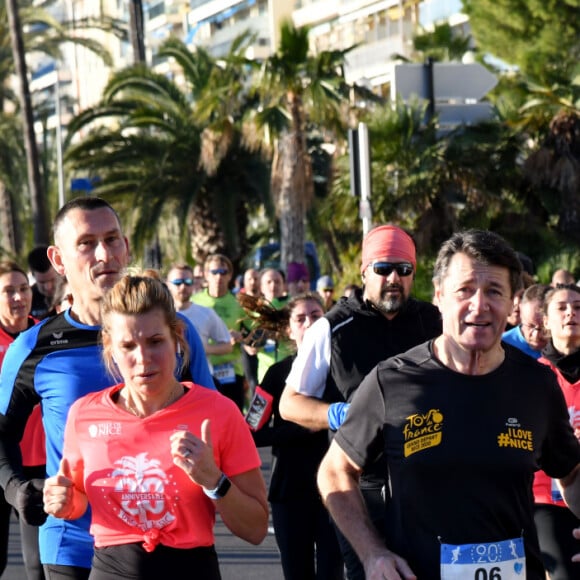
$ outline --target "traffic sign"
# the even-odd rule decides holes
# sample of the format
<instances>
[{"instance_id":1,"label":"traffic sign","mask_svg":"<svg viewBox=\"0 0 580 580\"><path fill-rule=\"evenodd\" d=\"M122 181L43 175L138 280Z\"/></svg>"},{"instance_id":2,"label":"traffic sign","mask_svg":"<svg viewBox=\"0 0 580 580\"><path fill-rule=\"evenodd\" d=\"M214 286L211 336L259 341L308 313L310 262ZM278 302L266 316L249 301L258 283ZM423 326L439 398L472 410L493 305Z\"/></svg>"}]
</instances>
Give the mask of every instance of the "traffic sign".
<instances>
[{"instance_id":1,"label":"traffic sign","mask_svg":"<svg viewBox=\"0 0 580 580\"><path fill-rule=\"evenodd\" d=\"M433 84L435 100L452 101L478 100L484 96L497 85L497 78L480 63L437 63L433 64ZM413 95L422 98L427 98L427 78L425 64L394 64L393 81L391 85L391 96L393 100L398 96L404 100L408 100Z\"/></svg>"},{"instance_id":2,"label":"traffic sign","mask_svg":"<svg viewBox=\"0 0 580 580\"><path fill-rule=\"evenodd\" d=\"M439 126L463 124L468 125L477 123L488 120L492 117L492 105L488 102L480 102L471 104L459 103L436 103L435 110L438 116Z\"/></svg>"},{"instance_id":3,"label":"traffic sign","mask_svg":"<svg viewBox=\"0 0 580 580\"><path fill-rule=\"evenodd\" d=\"M478 63L465 64L452 62L441 63L429 62L425 64L394 64L391 87L391 98L394 102L398 97L406 101L414 97L428 101L430 105L427 114L429 118L433 113L437 113L440 126L477 123L492 118L492 106L486 102L476 102L497 85L497 78L482 65Z\"/></svg>"},{"instance_id":4,"label":"traffic sign","mask_svg":"<svg viewBox=\"0 0 580 580\"><path fill-rule=\"evenodd\" d=\"M436 100L478 100L482 98L491 90L495 87L498 82L496 76L479 63L471 63L467 64L457 63L434 63L433 70L434 91Z\"/></svg>"}]
</instances>

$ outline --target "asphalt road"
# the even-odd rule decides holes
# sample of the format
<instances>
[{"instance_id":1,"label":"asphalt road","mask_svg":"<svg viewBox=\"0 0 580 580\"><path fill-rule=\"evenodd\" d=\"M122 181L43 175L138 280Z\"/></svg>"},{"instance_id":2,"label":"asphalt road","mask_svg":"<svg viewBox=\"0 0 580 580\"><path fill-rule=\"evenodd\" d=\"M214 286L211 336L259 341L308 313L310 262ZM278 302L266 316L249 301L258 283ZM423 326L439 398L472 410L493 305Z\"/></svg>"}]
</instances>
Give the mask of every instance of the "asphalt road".
<instances>
[{"instance_id":1,"label":"asphalt road","mask_svg":"<svg viewBox=\"0 0 580 580\"><path fill-rule=\"evenodd\" d=\"M215 528L216 548L218 554L222 576L222 580L284 580L277 546L273 534L269 533L265 540L258 546L254 546L233 536L218 517ZM18 522L14 519L11 525L7 568L1 576L2 580L27 580L20 549L20 539ZM270 448L261 448L260 452L262 459L264 476L268 483L271 464L271 457Z\"/></svg>"}]
</instances>

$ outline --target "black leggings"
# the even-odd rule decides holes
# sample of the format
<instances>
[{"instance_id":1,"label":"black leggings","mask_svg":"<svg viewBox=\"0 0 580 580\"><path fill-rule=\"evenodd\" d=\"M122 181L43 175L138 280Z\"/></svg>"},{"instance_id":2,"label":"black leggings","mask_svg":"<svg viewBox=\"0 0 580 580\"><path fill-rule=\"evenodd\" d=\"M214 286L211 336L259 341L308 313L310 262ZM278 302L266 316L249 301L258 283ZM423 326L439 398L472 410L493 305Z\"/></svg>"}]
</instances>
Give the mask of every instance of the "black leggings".
<instances>
[{"instance_id":1,"label":"black leggings","mask_svg":"<svg viewBox=\"0 0 580 580\"><path fill-rule=\"evenodd\" d=\"M4 493L0 489L0 577L5 570L7 563L8 547L11 515L12 513L12 507L5 499Z\"/></svg>"},{"instance_id":2,"label":"black leggings","mask_svg":"<svg viewBox=\"0 0 580 580\"><path fill-rule=\"evenodd\" d=\"M146 552L140 542L95 549L91 571L89 576L90 580L158 580L162 578L171 578L171 580L221 580L217 555L213 546L188 549L177 549L159 545L151 552Z\"/></svg>"},{"instance_id":3,"label":"black leggings","mask_svg":"<svg viewBox=\"0 0 580 580\"><path fill-rule=\"evenodd\" d=\"M44 564L44 573L47 580L88 580L90 572L90 569L76 566L54 565L50 565Z\"/></svg>"},{"instance_id":4,"label":"black leggings","mask_svg":"<svg viewBox=\"0 0 580 580\"><path fill-rule=\"evenodd\" d=\"M223 384L216 380L217 390L223 395L233 400L241 411L243 410L245 399L245 377L240 375L235 375L235 382L231 383Z\"/></svg>"},{"instance_id":5,"label":"black leggings","mask_svg":"<svg viewBox=\"0 0 580 580\"><path fill-rule=\"evenodd\" d=\"M330 517L320 499L313 497L311 501L299 500L280 502L271 502L272 519L277 543L281 554L281 561L285 580L341 580L345 577L343 572L344 566L339 546Z\"/></svg>"},{"instance_id":6,"label":"black leggings","mask_svg":"<svg viewBox=\"0 0 580 580\"><path fill-rule=\"evenodd\" d=\"M38 538L39 527L27 524L20 518L15 509L14 511L19 520L21 549L25 567L27 580L45 580L45 575L40 560ZM0 489L0 577L5 570L7 563L7 556L10 525L13 510L11 505L5 499L4 494ZM25 479L40 478L44 478L46 473L44 464L39 466L24 467L23 471Z\"/></svg>"},{"instance_id":7,"label":"black leggings","mask_svg":"<svg viewBox=\"0 0 580 580\"><path fill-rule=\"evenodd\" d=\"M19 518L19 523L21 540L22 554L26 571L27 580L45 580L45 575L43 567L40 561L39 540L39 527L28 524L21 518ZM39 465L35 466L23 466L23 473L26 479L41 478L46 478L46 470L45 465Z\"/></svg>"},{"instance_id":8,"label":"black leggings","mask_svg":"<svg viewBox=\"0 0 580 580\"><path fill-rule=\"evenodd\" d=\"M571 561L572 556L578 552L578 541L572 536L572 530L580 525L580 521L568 508L549 504L534 504L534 519L537 530L543 562L551 580L572 580L580 577L580 563L575 563Z\"/></svg>"}]
</instances>

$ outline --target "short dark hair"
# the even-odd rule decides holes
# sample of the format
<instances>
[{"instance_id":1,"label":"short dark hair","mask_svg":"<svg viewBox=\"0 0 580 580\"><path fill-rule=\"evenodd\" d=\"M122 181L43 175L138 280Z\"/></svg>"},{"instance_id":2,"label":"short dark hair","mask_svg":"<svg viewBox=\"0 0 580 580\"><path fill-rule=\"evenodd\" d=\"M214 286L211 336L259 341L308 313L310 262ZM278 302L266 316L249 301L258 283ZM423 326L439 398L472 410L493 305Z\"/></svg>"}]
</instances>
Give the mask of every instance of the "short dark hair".
<instances>
[{"instance_id":1,"label":"short dark hair","mask_svg":"<svg viewBox=\"0 0 580 580\"><path fill-rule=\"evenodd\" d=\"M499 234L486 230L471 229L453 234L440 248L434 268L433 282L440 284L445 276L452 258L456 253L463 253L481 264L504 267L508 269L512 296L521 287L522 265L515 251Z\"/></svg>"},{"instance_id":2,"label":"short dark hair","mask_svg":"<svg viewBox=\"0 0 580 580\"><path fill-rule=\"evenodd\" d=\"M211 262L219 262L226 265L229 271L229 273L233 275L233 264L229 257L224 254L218 253L212 253L207 256L204 262L204 272L208 269Z\"/></svg>"},{"instance_id":3,"label":"short dark hair","mask_svg":"<svg viewBox=\"0 0 580 580\"><path fill-rule=\"evenodd\" d=\"M547 284L534 284L526 288L522 296L520 304L525 304L525 303L538 300L542 304L547 293L551 286Z\"/></svg>"},{"instance_id":4,"label":"short dark hair","mask_svg":"<svg viewBox=\"0 0 580 580\"><path fill-rule=\"evenodd\" d=\"M167 276L171 270L176 269L189 270L187 271L191 272L193 278L193 268L192 266L185 262L176 262L172 264L171 264L167 270Z\"/></svg>"},{"instance_id":5,"label":"short dark hair","mask_svg":"<svg viewBox=\"0 0 580 580\"><path fill-rule=\"evenodd\" d=\"M85 211L91 211L103 208L109 209L115 216L121 230L121 221L119 215L111 205L105 200L99 197L93 196L80 196L70 200L60 208L55 217L52 228L53 238L66 216L73 210L78 209Z\"/></svg>"},{"instance_id":6,"label":"short dark hair","mask_svg":"<svg viewBox=\"0 0 580 580\"><path fill-rule=\"evenodd\" d=\"M34 272L46 273L51 267L51 263L48 257L47 252L48 246L42 245L34 248L28 253L27 260L29 269Z\"/></svg>"},{"instance_id":7,"label":"short dark hair","mask_svg":"<svg viewBox=\"0 0 580 580\"><path fill-rule=\"evenodd\" d=\"M16 262L8 259L0 260L0 275L8 274L9 273L16 272L20 273L28 280L28 276L24 269Z\"/></svg>"}]
</instances>

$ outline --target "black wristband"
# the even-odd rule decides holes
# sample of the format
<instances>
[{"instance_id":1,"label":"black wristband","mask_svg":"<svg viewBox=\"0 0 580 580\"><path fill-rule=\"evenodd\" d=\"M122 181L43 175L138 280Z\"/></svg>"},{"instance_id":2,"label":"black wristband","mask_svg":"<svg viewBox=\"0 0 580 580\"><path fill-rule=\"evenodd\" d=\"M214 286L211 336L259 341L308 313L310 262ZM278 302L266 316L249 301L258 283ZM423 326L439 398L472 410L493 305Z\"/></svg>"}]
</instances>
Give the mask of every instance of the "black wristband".
<instances>
[{"instance_id":1,"label":"black wristband","mask_svg":"<svg viewBox=\"0 0 580 580\"><path fill-rule=\"evenodd\" d=\"M226 495L229 490L231 486L231 482L227 476L223 472L215 488L211 490L209 490L202 486L203 492L209 497L214 500L222 499Z\"/></svg>"}]
</instances>

